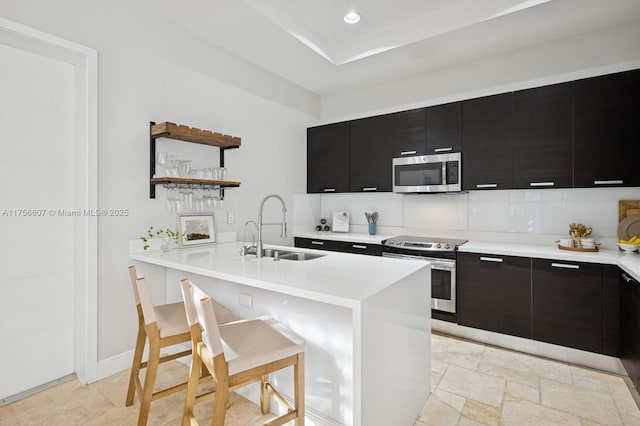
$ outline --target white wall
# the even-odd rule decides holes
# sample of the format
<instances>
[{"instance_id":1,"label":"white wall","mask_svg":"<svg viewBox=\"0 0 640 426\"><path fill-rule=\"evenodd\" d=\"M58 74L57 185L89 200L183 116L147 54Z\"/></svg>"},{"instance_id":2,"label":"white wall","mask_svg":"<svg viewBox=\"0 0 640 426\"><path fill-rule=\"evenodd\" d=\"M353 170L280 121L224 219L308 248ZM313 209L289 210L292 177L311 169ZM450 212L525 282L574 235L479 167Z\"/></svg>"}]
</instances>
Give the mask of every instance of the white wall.
<instances>
[{"instance_id":1,"label":"white wall","mask_svg":"<svg viewBox=\"0 0 640 426\"><path fill-rule=\"evenodd\" d=\"M130 350L135 340L136 318L127 274L128 258L128 241L143 235L148 226L175 227L175 216L165 210L164 189L158 189L158 199L150 200L148 192L149 121L169 121L242 137L242 148L227 152L226 163L230 177L242 181L242 187L228 191L224 207L216 212L217 231L235 230L241 235L244 221L256 218L259 201L267 193L278 192L291 205L292 193L305 191L306 127L316 123L319 101L316 96L230 54L177 31L173 27L151 19L145 14L123 9L111 2L70 0L51 2L44 0L4 0L0 5L1 16L97 49L99 54L99 207L130 209L128 217L107 217L99 219L98 360L104 360ZM218 153L215 148L189 144L180 148L181 155L211 159L211 165L217 164ZM278 217L279 208L275 205L266 205L267 219ZM226 210L235 211L235 225L225 225ZM279 242L276 230L268 230L265 240ZM171 149L173 142L166 142L165 147Z\"/></svg>"},{"instance_id":2,"label":"white wall","mask_svg":"<svg viewBox=\"0 0 640 426\"><path fill-rule=\"evenodd\" d=\"M322 96L322 121L326 123L438 104L578 79L640 67L640 20L630 22L517 50L475 60L436 70L418 76L367 87Z\"/></svg>"}]
</instances>

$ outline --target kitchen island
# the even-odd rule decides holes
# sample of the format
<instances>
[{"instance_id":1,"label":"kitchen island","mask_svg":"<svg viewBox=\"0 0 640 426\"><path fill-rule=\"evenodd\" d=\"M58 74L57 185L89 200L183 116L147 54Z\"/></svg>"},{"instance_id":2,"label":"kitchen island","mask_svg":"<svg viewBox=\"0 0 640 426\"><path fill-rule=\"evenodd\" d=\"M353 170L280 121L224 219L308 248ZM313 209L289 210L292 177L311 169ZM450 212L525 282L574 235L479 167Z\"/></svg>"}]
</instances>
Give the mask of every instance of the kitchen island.
<instances>
[{"instance_id":1,"label":"kitchen island","mask_svg":"<svg viewBox=\"0 0 640 426\"><path fill-rule=\"evenodd\" d=\"M417 418L430 392L430 267L428 263L349 254L271 246L285 250L322 255L315 259L299 261L266 257L259 259L252 255L240 256L240 243L232 242L202 248L132 253L131 257L143 274L164 280L165 303L181 300L178 281L186 276L234 313L235 320L269 314L286 324L306 340L306 407L309 424L381 425L412 425ZM276 381L285 395L291 395L291 371L279 372ZM257 402L257 387L242 394Z\"/></svg>"}]
</instances>

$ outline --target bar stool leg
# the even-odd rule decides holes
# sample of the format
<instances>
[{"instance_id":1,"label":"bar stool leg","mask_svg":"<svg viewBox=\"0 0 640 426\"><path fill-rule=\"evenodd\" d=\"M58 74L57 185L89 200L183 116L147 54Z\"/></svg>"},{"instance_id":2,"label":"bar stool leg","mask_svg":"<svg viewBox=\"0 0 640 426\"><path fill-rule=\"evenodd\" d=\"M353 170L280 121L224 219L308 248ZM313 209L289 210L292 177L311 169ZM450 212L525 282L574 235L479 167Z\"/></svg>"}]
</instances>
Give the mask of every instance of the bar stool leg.
<instances>
[{"instance_id":1,"label":"bar stool leg","mask_svg":"<svg viewBox=\"0 0 640 426\"><path fill-rule=\"evenodd\" d=\"M294 402L296 410L298 414L295 420L295 426L304 426L305 422L305 387L304 370L305 366L304 353L300 353L297 357L297 361L294 367Z\"/></svg>"},{"instance_id":2,"label":"bar stool leg","mask_svg":"<svg viewBox=\"0 0 640 426\"><path fill-rule=\"evenodd\" d=\"M159 365L160 353L159 339L150 338L148 363L144 381L143 392L138 420L138 426L145 426L147 422L153 395L153 392L158 369Z\"/></svg>"},{"instance_id":3,"label":"bar stool leg","mask_svg":"<svg viewBox=\"0 0 640 426\"><path fill-rule=\"evenodd\" d=\"M128 389L125 406L129 406L133 405L136 388L136 381L138 378L143 355L146 338L146 333L143 324L139 324L138 332L132 365L131 369Z\"/></svg>"},{"instance_id":4,"label":"bar stool leg","mask_svg":"<svg viewBox=\"0 0 640 426\"><path fill-rule=\"evenodd\" d=\"M268 414L270 407L270 396L269 392L267 388L267 384L269 380L269 375L263 375L261 379L260 401L261 411L262 414Z\"/></svg>"}]
</instances>

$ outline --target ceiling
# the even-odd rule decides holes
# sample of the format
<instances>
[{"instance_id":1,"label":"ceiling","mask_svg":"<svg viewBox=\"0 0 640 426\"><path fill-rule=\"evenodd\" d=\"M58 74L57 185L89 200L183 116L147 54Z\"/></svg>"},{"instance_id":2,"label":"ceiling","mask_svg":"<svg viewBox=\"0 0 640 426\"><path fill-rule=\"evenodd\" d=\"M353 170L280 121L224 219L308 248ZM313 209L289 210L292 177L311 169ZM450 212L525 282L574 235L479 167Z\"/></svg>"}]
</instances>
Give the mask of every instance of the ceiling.
<instances>
[{"instance_id":1,"label":"ceiling","mask_svg":"<svg viewBox=\"0 0 640 426\"><path fill-rule=\"evenodd\" d=\"M640 19L640 0L337 0L190 0L182 2L177 9L175 0L134 0L134 4L194 35L231 52L314 93L324 95L410 77L473 60L567 37L634 20ZM363 17L358 24L347 25L342 18L350 10L357 10Z\"/></svg>"}]
</instances>

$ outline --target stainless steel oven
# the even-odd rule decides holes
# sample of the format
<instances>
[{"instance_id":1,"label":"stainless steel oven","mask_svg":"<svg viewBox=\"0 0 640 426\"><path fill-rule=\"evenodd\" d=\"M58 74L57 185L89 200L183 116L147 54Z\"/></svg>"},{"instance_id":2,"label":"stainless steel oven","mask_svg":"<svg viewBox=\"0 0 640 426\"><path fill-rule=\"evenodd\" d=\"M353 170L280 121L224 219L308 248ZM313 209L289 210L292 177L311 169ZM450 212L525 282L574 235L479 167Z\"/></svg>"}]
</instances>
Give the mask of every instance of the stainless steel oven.
<instances>
[{"instance_id":1,"label":"stainless steel oven","mask_svg":"<svg viewBox=\"0 0 640 426\"><path fill-rule=\"evenodd\" d=\"M431 262L431 306L434 310L456 315L456 257L457 247L467 241L461 240L407 236L398 236L383 241L382 257L400 258L427 261Z\"/></svg>"}]
</instances>

